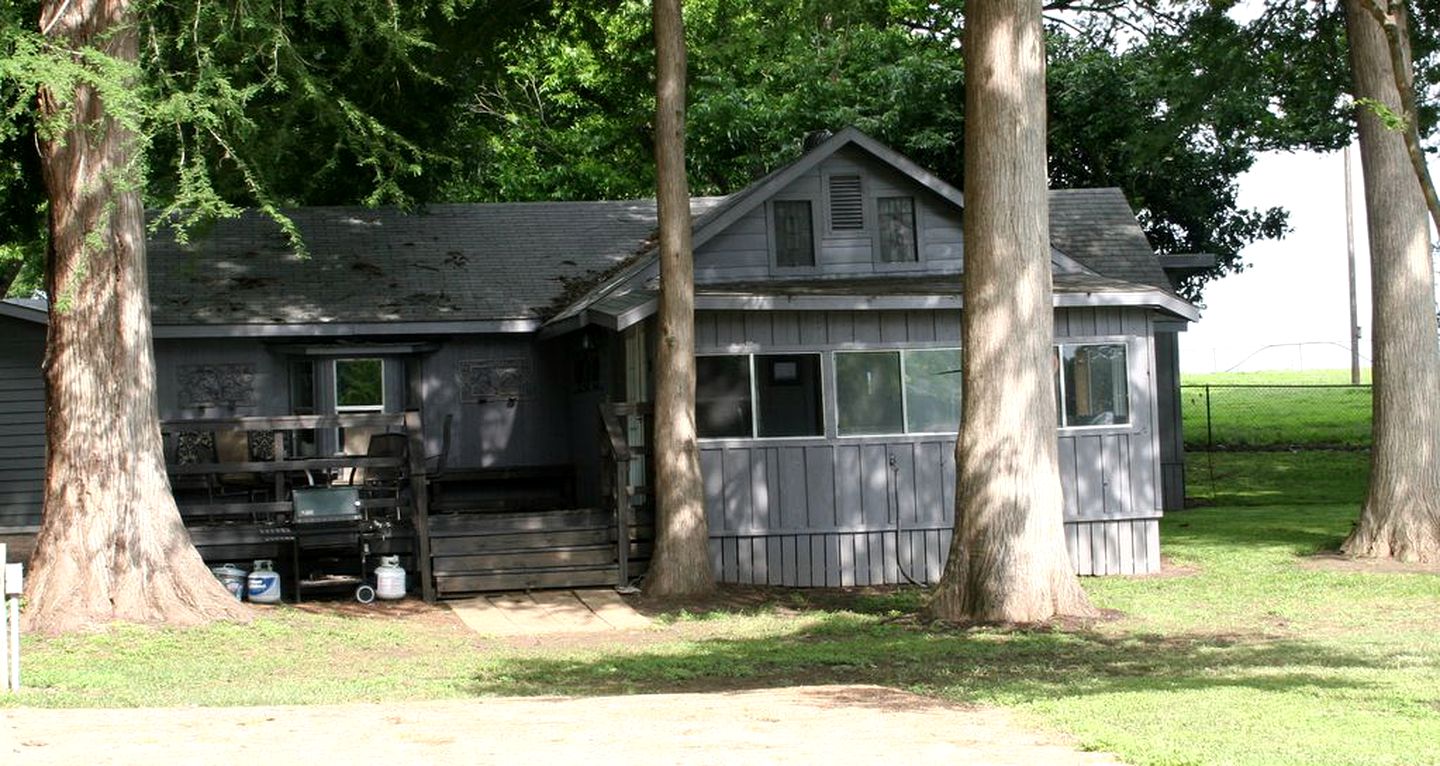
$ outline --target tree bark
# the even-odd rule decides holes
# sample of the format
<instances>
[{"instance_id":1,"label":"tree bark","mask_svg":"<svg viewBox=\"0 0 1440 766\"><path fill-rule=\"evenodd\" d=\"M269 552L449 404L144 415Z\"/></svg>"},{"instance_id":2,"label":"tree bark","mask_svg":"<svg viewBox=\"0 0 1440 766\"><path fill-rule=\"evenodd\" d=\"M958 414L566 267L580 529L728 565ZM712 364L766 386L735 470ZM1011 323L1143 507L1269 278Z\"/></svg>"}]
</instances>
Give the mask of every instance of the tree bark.
<instances>
[{"instance_id":1,"label":"tree bark","mask_svg":"<svg viewBox=\"0 0 1440 766\"><path fill-rule=\"evenodd\" d=\"M649 596L699 595L714 589L714 577L709 562L708 539L695 419L695 394L693 260L688 186L685 166L686 52L680 0L654 0L653 9L657 72L656 115L657 208L659 228L660 287L658 318L659 337L655 371L654 465L658 501L656 543L644 589Z\"/></svg>"},{"instance_id":2,"label":"tree bark","mask_svg":"<svg viewBox=\"0 0 1440 766\"><path fill-rule=\"evenodd\" d=\"M1071 565L1063 540L1063 504L1057 458L1057 416L1054 390L1053 311L1048 225L1044 37L1039 0L972 0L967 4L964 46L966 81L964 280L962 423L957 446L956 529L945 570L927 609L936 618L961 621L1035 623L1063 615L1090 615L1093 611Z\"/></svg>"},{"instance_id":3,"label":"tree bark","mask_svg":"<svg viewBox=\"0 0 1440 766\"><path fill-rule=\"evenodd\" d=\"M47 402L47 464L42 521L26 585L28 629L50 634L86 628L113 621L175 625L197 624L219 618L245 618L249 613L211 575L191 542L169 490L159 429L140 193L141 178L135 136L108 113L98 90L85 84L68 93L40 92L41 119L62 119L66 128L56 139L40 141L42 173L50 204L46 286L51 303L44 372ZM137 60L137 20L130 0L46 0L40 21L57 45L75 51L93 47L118 60Z\"/></svg>"},{"instance_id":4,"label":"tree bark","mask_svg":"<svg viewBox=\"0 0 1440 766\"><path fill-rule=\"evenodd\" d=\"M1440 395L1440 351L1437 346L1433 267L1426 205L1402 134L1386 129L1371 109L1357 110L1371 259L1373 302L1373 441L1370 482L1358 524L1341 547L1348 555L1414 561L1440 561ZM1385 34L1363 0L1347 0L1347 24L1355 98L1377 100L1398 112L1401 100ZM1402 42L1407 35L1402 5L1397 18ZM1400 58L1410 67L1408 45Z\"/></svg>"}]
</instances>

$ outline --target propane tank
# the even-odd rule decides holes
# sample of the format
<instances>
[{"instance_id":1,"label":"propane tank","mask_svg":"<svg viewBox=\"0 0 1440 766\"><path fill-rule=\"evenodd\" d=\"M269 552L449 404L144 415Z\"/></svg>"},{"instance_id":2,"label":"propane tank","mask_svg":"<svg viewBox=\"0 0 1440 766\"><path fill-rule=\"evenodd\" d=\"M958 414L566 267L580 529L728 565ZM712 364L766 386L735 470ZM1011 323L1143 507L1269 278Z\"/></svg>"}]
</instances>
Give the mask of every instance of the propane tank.
<instances>
[{"instance_id":1,"label":"propane tank","mask_svg":"<svg viewBox=\"0 0 1440 766\"><path fill-rule=\"evenodd\" d=\"M274 571L272 560L255 560L253 571L247 576L247 592L249 600L254 603L277 603L281 601L281 584L279 574Z\"/></svg>"},{"instance_id":2,"label":"propane tank","mask_svg":"<svg viewBox=\"0 0 1440 766\"><path fill-rule=\"evenodd\" d=\"M399 564L399 556L381 556L380 565L375 569L376 579L376 595L382 600L396 600L404 598L406 594L406 572Z\"/></svg>"},{"instance_id":3,"label":"propane tank","mask_svg":"<svg viewBox=\"0 0 1440 766\"><path fill-rule=\"evenodd\" d=\"M246 573L244 569L233 563L229 563L216 567L211 570L213 574L237 600L242 600L246 585Z\"/></svg>"}]
</instances>

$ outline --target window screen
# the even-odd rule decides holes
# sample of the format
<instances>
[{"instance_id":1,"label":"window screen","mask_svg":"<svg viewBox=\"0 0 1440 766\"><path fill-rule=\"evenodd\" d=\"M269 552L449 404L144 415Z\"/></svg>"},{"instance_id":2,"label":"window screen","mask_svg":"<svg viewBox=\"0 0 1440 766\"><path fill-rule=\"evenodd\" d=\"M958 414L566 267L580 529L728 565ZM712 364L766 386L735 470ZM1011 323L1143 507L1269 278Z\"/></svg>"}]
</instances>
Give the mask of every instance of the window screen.
<instances>
[{"instance_id":1,"label":"window screen","mask_svg":"<svg viewBox=\"0 0 1440 766\"><path fill-rule=\"evenodd\" d=\"M759 355L755 356L756 392L759 401L758 424L758 437L773 437L820 436L824 434L822 413L819 354L797 354L793 355Z\"/></svg>"},{"instance_id":2,"label":"window screen","mask_svg":"<svg viewBox=\"0 0 1440 766\"><path fill-rule=\"evenodd\" d=\"M877 199L877 210L879 222L880 248L880 261L888 263L917 262L918 256L916 243L914 202L912 197L882 197Z\"/></svg>"},{"instance_id":3,"label":"window screen","mask_svg":"<svg viewBox=\"0 0 1440 766\"><path fill-rule=\"evenodd\" d=\"M696 403L697 433L700 438L743 438L752 436L752 409L749 360L748 356L703 356L696 359L697 380Z\"/></svg>"},{"instance_id":4,"label":"window screen","mask_svg":"<svg viewBox=\"0 0 1440 766\"><path fill-rule=\"evenodd\" d=\"M837 352L835 356L836 374L837 426L839 434L847 435L901 433L905 430L900 379L900 357L898 351L886 352Z\"/></svg>"},{"instance_id":5,"label":"window screen","mask_svg":"<svg viewBox=\"0 0 1440 766\"><path fill-rule=\"evenodd\" d=\"M779 267L813 267L815 263L813 229L810 201L777 201L773 203L776 250L776 262Z\"/></svg>"},{"instance_id":6,"label":"window screen","mask_svg":"<svg viewBox=\"0 0 1440 766\"><path fill-rule=\"evenodd\" d=\"M1126 357L1126 347L1122 344L1061 346L1062 378L1060 385L1064 400L1063 425L1070 426L1123 424L1128 422L1128 385Z\"/></svg>"},{"instance_id":7,"label":"window screen","mask_svg":"<svg viewBox=\"0 0 1440 766\"><path fill-rule=\"evenodd\" d=\"M906 415L907 431L913 433L954 433L958 431L961 414L961 352L957 349L909 350L904 352L904 364Z\"/></svg>"}]
</instances>

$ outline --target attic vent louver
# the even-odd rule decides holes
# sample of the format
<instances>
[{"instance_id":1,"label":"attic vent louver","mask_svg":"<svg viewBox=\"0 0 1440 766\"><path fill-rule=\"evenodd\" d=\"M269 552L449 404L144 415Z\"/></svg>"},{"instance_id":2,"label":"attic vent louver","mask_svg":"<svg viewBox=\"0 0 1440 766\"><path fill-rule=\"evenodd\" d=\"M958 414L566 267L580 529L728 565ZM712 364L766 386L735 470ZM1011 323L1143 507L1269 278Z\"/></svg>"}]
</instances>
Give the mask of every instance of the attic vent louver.
<instances>
[{"instance_id":1,"label":"attic vent louver","mask_svg":"<svg viewBox=\"0 0 1440 766\"><path fill-rule=\"evenodd\" d=\"M837 175L830 177L829 194L831 229L836 231L855 230L862 230L864 226L863 204L860 175Z\"/></svg>"}]
</instances>

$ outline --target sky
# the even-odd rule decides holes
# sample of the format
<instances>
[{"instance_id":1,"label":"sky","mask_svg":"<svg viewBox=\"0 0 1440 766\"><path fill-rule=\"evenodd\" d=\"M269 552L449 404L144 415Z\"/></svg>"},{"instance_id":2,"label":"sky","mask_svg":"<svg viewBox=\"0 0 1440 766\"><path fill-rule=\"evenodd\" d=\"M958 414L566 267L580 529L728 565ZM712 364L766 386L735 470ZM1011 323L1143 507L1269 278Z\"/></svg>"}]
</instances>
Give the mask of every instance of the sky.
<instances>
[{"instance_id":1,"label":"sky","mask_svg":"<svg viewBox=\"0 0 1440 766\"><path fill-rule=\"evenodd\" d=\"M1343 164L1342 154L1266 152L1239 181L1241 206L1263 209L1278 205L1290 211L1290 232L1283 239L1255 242L1241 251L1246 270L1211 282L1204 289L1202 319L1181 335L1181 365L1185 373L1290 369L1343 369L1349 367L1348 328L1350 323ZM1357 284L1361 334L1361 364L1368 367L1369 277L1368 253L1364 240L1364 211L1358 151L1352 153L1356 235Z\"/></svg>"},{"instance_id":2,"label":"sky","mask_svg":"<svg viewBox=\"0 0 1440 766\"><path fill-rule=\"evenodd\" d=\"M1239 178L1239 206L1260 209L1279 206L1289 211L1290 231L1283 239L1257 242L1242 250L1242 258L1249 266L1242 272L1213 281L1204 289L1202 319L1180 335L1181 372L1200 373L1234 371L1344 369L1350 368L1350 311L1343 155L1340 151L1328 153L1300 152L1267 152L1259 155L1252 169ZM1368 247L1366 241L1365 212L1358 145L1351 150L1360 365L1369 367L1371 314ZM1258 0L1243 0L1229 14L1242 23L1252 20L1264 7ZM1431 175L1440 179L1440 164L1431 162Z\"/></svg>"},{"instance_id":3,"label":"sky","mask_svg":"<svg viewBox=\"0 0 1440 766\"><path fill-rule=\"evenodd\" d=\"M1262 153L1252 169L1239 178L1239 203L1243 207L1266 208L1279 205L1289 210L1291 231L1282 239L1254 243L1241 252L1248 269L1212 282L1204 289L1202 318L1181 335L1181 371L1199 373L1228 371L1349 369L1349 298L1346 238L1344 177L1342 152L1324 153ZM1370 334L1369 266L1359 152L1352 149L1357 288L1359 312L1361 367L1368 367Z\"/></svg>"}]
</instances>

